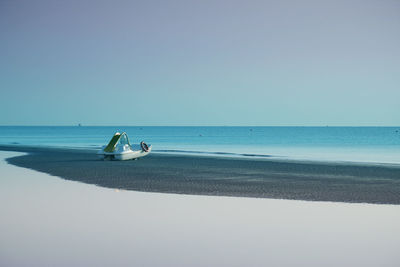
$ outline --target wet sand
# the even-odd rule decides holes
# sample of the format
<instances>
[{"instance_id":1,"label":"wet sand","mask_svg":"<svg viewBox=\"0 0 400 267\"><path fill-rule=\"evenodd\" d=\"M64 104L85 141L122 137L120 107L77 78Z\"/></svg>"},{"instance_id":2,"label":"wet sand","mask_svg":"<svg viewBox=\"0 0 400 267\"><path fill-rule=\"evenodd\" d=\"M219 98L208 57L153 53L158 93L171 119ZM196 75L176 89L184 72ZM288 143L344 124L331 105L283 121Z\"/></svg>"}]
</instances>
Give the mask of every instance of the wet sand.
<instances>
[{"instance_id":1,"label":"wet sand","mask_svg":"<svg viewBox=\"0 0 400 267\"><path fill-rule=\"evenodd\" d=\"M134 161L103 161L98 159L95 151L72 149L27 147L19 146L0 146L0 150L11 151L27 152L27 155L7 159L8 163L46 173L66 179L111 188L149 192L173 193L182 194L228 196L305 200L314 201L328 201L357 203L400 204L400 168L396 166L383 165L339 163L293 162L276 161L269 159L250 159L177 155L158 154L154 153L144 158Z\"/></svg>"}]
</instances>

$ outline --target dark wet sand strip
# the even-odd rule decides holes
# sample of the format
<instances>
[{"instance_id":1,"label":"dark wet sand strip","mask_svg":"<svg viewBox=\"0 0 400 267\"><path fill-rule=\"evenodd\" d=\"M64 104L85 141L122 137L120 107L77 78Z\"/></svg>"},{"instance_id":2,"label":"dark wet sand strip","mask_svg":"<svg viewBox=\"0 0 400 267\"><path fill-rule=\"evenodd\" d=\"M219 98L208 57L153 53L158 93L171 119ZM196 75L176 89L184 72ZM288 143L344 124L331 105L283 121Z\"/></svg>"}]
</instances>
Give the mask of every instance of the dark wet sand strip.
<instances>
[{"instance_id":1,"label":"dark wet sand strip","mask_svg":"<svg viewBox=\"0 0 400 267\"><path fill-rule=\"evenodd\" d=\"M208 195L286 199L364 203L395 204L400 204L400 168L396 166L385 166L337 163L287 162L264 159L251 159L153 154L137 161L103 161L98 159L94 151L77 150L56 148L40 148L16 146L0 146L0 150L26 152L30 154L7 159L10 164L35 170L57 176L67 180L72 180L106 187L140 191L203 195Z\"/></svg>"}]
</instances>

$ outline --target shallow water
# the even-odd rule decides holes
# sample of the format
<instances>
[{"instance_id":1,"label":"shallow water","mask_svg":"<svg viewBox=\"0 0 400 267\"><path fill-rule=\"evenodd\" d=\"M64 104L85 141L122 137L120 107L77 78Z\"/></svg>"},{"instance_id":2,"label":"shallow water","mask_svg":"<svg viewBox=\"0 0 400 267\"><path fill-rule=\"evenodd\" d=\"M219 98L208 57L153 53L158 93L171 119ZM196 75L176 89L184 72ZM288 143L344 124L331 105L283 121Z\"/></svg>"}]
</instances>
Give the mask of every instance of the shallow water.
<instances>
[{"instance_id":1,"label":"shallow water","mask_svg":"<svg viewBox=\"0 0 400 267\"><path fill-rule=\"evenodd\" d=\"M66 180L7 164L0 159L0 235L0 266L7 266L294 266L400 266L400 257L398 251L400 244L400 206L390 205L353 204L242 198L177 195L113 190ZM0 152L1 158L19 155L20 153Z\"/></svg>"},{"instance_id":2,"label":"shallow water","mask_svg":"<svg viewBox=\"0 0 400 267\"><path fill-rule=\"evenodd\" d=\"M126 131L130 137L132 142L137 143L143 140L153 145L153 151L163 152L200 154L211 153L223 156L243 156L248 157L252 156L271 157L279 159L313 160L324 161L343 161L389 163L400 164L400 127L142 127L120 126L96 127L29 127L1 126L0 131L0 144L42 145L49 146L88 147L97 148L107 143L115 131Z\"/></svg>"}]
</instances>

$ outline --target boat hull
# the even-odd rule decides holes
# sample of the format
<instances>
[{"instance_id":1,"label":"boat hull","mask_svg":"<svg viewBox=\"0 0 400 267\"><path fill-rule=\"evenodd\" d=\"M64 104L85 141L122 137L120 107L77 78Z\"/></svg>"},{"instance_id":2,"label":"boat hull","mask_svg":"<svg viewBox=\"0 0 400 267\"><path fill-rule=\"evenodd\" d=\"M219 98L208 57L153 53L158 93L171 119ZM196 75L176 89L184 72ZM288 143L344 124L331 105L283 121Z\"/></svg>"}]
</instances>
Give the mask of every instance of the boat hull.
<instances>
[{"instance_id":1,"label":"boat hull","mask_svg":"<svg viewBox=\"0 0 400 267\"><path fill-rule=\"evenodd\" d=\"M125 151L118 153L119 152L113 153L104 152L103 150L102 150L98 152L98 156L100 159L121 160L131 160L143 157L147 155L151 152L151 146L150 149L148 151L138 150Z\"/></svg>"}]
</instances>

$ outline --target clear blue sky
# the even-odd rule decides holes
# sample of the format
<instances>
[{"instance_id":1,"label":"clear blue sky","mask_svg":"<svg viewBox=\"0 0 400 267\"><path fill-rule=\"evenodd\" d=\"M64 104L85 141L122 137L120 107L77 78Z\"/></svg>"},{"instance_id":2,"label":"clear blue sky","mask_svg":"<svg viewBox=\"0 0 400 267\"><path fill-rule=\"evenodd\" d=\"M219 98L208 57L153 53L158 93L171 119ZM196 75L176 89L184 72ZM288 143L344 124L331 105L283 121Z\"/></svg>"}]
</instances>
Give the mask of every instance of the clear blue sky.
<instances>
[{"instance_id":1,"label":"clear blue sky","mask_svg":"<svg viewBox=\"0 0 400 267\"><path fill-rule=\"evenodd\" d=\"M87 125L400 125L400 1L393 0L275 1L238 1L234 0L190 1L170 1L166 0L148 1L37 1L1 0L0 5L0 125L73 125L80 123Z\"/></svg>"}]
</instances>

